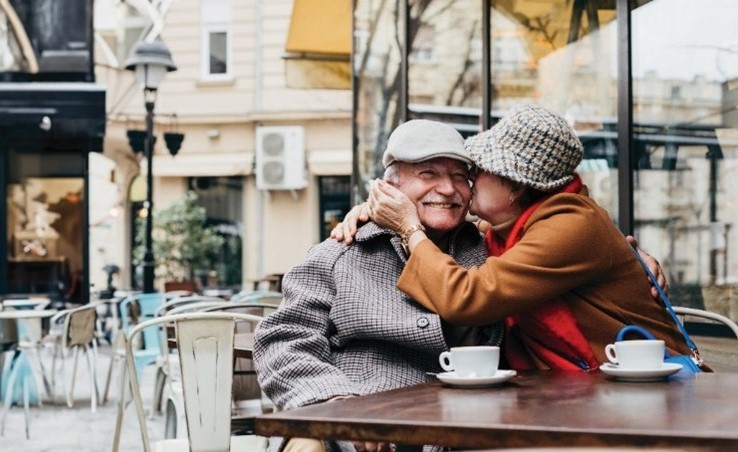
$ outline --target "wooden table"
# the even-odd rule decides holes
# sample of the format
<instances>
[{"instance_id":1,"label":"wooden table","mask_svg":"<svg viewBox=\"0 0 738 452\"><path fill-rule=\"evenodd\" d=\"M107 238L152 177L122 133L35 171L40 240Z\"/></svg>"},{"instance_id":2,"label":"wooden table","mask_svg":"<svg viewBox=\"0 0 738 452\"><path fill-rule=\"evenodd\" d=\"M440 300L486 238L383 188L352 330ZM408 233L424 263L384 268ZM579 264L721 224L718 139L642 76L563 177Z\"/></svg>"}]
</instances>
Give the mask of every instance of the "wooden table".
<instances>
[{"instance_id":1,"label":"wooden table","mask_svg":"<svg viewBox=\"0 0 738 452\"><path fill-rule=\"evenodd\" d=\"M519 375L502 386L483 389L458 389L444 386L437 382L260 416L255 420L255 429L258 435L358 440L381 440L404 444L438 444L461 448L534 447L547 446L600 446L683 447L698 446L711 450L738 450L738 373L678 375L661 382L618 382L600 373L535 372Z\"/></svg>"}]
</instances>

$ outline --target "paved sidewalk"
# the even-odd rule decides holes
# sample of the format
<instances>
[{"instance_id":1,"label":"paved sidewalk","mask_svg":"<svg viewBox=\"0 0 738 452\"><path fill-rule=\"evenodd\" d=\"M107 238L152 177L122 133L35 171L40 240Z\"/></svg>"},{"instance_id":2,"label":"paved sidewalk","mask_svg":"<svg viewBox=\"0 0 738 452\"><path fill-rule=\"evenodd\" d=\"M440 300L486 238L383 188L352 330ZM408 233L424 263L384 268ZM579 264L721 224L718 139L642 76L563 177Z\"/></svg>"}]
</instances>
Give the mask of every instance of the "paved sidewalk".
<instances>
[{"instance_id":1,"label":"paved sidewalk","mask_svg":"<svg viewBox=\"0 0 738 452\"><path fill-rule=\"evenodd\" d=\"M108 402L105 406L98 406L96 413L91 413L89 375L84 355L80 355L75 392L74 408L68 408L62 400L65 393L57 381L57 403L44 402L42 407L30 406L30 439L26 439L24 429L24 411L22 406L13 406L7 417L4 436L0 438L0 452L98 452L111 450L117 413L120 387L117 378L117 371L114 371ZM142 448L138 424L134 406L130 404L126 410L120 452L140 452ZM106 344L98 349L97 376L99 390L103 391L111 354L111 347ZM144 374L141 382L145 408L149 409L153 388L154 366L149 366ZM163 415L158 415L148 421L151 439L162 438L164 429ZM70 355L66 363L66 382L71 378L72 359ZM44 357L44 364L50 367L50 349Z\"/></svg>"}]
</instances>

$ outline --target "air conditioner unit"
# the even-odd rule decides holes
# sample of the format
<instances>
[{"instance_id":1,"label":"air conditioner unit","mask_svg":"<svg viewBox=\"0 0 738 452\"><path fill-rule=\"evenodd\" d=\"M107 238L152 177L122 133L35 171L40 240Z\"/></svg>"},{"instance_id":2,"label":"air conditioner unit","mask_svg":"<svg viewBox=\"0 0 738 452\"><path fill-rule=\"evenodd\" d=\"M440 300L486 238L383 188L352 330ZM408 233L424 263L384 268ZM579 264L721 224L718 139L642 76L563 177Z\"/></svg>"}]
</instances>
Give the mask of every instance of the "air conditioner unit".
<instances>
[{"instance_id":1,"label":"air conditioner unit","mask_svg":"<svg viewBox=\"0 0 738 452\"><path fill-rule=\"evenodd\" d=\"M256 128L256 185L258 189L267 190L286 190L301 189L307 187L307 181L303 126L266 126Z\"/></svg>"}]
</instances>

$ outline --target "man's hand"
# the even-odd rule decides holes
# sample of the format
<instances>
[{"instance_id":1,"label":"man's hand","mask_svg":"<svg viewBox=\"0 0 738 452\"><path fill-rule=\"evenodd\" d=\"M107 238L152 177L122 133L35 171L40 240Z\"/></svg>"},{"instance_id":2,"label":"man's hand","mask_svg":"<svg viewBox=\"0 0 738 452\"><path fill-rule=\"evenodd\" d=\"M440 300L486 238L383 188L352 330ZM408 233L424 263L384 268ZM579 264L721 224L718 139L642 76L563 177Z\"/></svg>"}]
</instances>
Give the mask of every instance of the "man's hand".
<instances>
[{"instance_id":1,"label":"man's hand","mask_svg":"<svg viewBox=\"0 0 738 452\"><path fill-rule=\"evenodd\" d=\"M402 234L414 225L420 224L420 221L415 204L401 191L387 182L382 180L377 180L372 186L369 196L369 210L372 220L380 226Z\"/></svg>"},{"instance_id":2,"label":"man's hand","mask_svg":"<svg viewBox=\"0 0 738 452\"><path fill-rule=\"evenodd\" d=\"M657 259L638 248L637 240L632 236L630 235L625 238L631 246L638 251L638 252L643 259L650 271L653 273L657 280L658 285L668 294L668 284L664 272ZM657 288L653 285L651 289L651 294L654 299L659 300L660 298Z\"/></svg>"},{"instance_id":3,"label":"man's hand","mask_svg":"<svg viewBox=\"0 0 738 452\"><path fill-rule=\"evenodd\" d=\"M369 221L369 213L368 202L363 203L355 206L347 213L342 222L338 223L331 231L330 238L339 242L344 241L347 245L352 243L357 231L358 225Z\"/></svg>"}]
</instances>

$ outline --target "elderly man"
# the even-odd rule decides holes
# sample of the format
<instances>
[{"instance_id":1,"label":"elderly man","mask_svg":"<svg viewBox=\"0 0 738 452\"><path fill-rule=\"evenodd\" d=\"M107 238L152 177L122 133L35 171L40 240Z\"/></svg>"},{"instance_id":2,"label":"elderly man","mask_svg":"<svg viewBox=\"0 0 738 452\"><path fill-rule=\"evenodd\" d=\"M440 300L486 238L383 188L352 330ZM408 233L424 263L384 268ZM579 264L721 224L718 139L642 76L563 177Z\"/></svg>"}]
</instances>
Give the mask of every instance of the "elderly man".
<instances>
[{"instance_id":1,"label":"elderly man","mask_svg":"<svg viewBox=\"0 0 738 452\"><path fill-rule=\"evenodd\" d=\"M283 281L284 303L279 310L262 321L256 332L254 361L262 389L279 408L286 409L353 396L372 393L425 382L430 378L426 372L439 372L438 355L452 346L500 342L502 331L499 327L473 328L450 327L394 287L407 259L402 244L413 231L423 228L431 239L464 266L479 265L485 261L487 250L475 226L464 221L471 194L468 173L470 161L458 132L446 124L424 120L413 120L401 125L391 134L383 159L385 178L415 202L421 223L413 226L401 236L370 223L360 228L351 247L328 239L312 249L306 261L286 274ZM354 450L350 443L327 443L306 439L291 439L283 450ZM387 444L354 443L356 450L390 450ZM279 450L281 444L271 444L271 450Z\"/></svg>"}]
</instances>

